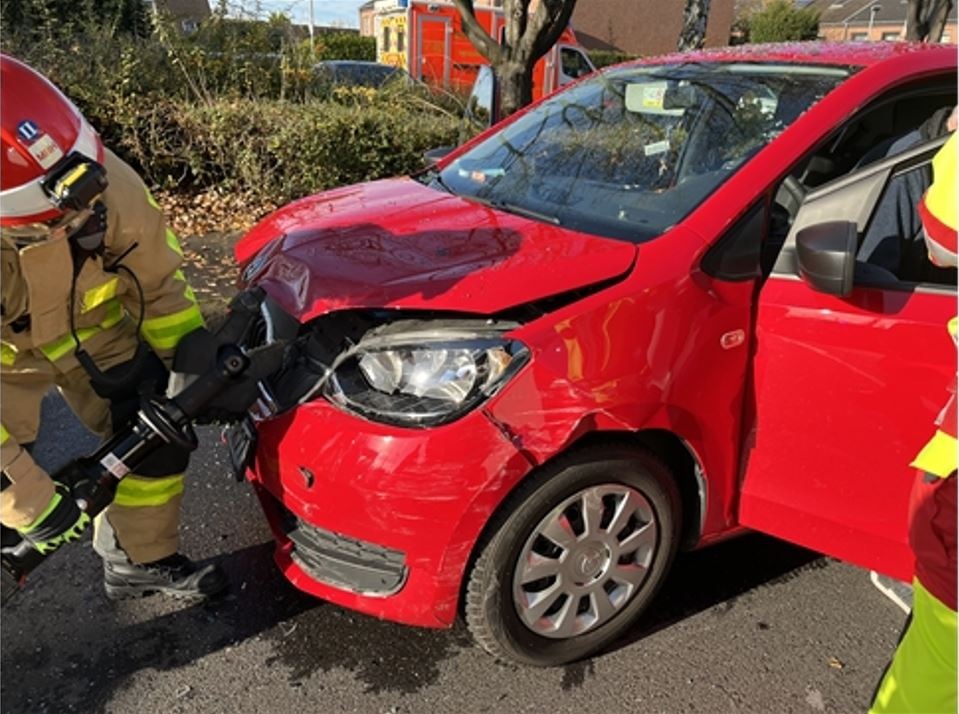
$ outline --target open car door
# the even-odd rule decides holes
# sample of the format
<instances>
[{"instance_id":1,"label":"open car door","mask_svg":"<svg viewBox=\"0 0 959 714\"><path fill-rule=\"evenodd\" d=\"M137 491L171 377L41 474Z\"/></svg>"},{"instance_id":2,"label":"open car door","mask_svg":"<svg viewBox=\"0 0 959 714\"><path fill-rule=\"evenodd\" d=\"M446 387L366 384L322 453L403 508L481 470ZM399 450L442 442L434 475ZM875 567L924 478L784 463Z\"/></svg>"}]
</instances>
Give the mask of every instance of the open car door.
<instances>
[{"instance_id":1,"label":"open car door","mask_svg":"<svg viewBox=\"0 0 959 714\"><path fill-rule=\"evenodd\" d=\"M929 171L929 162L944 140L938 140L876 163L820 187L805 196L771 274L758 295L752 397L747 403L747 423L753 424L746 440L739 518L744 525L870 569L908 580L914 567L907 541L907 504L915 471L908 465L935 430L934 421L946 400L946 389L955 371L956 352L945 325L956 312L955 271L918 270L918 274L897 274L859 259L847 296L823 292L799 271L805 257L813 256L841 232L842 223L824 227L822 223L846 221L848 242L860 241L881 200L891 200L893 182L908 180L912 171ZM924 246L921 235L902 238L903 265L909 252L923 264Z\"/></svg>"}]
</instances>

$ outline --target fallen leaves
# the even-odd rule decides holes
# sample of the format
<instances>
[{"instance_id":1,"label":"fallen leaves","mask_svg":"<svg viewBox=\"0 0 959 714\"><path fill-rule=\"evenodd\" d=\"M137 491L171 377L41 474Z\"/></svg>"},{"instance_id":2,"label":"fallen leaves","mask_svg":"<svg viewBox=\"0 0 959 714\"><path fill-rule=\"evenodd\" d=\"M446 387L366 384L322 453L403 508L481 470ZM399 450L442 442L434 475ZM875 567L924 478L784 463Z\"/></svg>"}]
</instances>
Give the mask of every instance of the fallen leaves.
<instances>
[{"instance_id":1,"label":"fallen leaves","mask_svg":"<svg viewBox=\"0 0 959 714\"><path fill-rule=\"evenodd\" d=\"M168 223L178 235L184 254L184 274L195 293L203 313L208 319L223 311L236 290L236 281L240 273L233 254L233 247L240 237L261 218L276 208L273 204L260 202L219 189L194 194L180 194L168 192L157 192L155 196L166 216Z\"/></svg>"},{"instance_id":2,"label":"fallen leaves","mask_svg":"<svg viewBox=\"0 0 959 714\"><path fill-rule=\"evenodd\" d=\"M163 209L168 221L175 232L182 237L212 233L226 233L248 230L261 218L277 208L275 204L257 199L220 188L216 188L192 194L187 194L159 191L154 195Z\"/></svg>"}]
</instances>

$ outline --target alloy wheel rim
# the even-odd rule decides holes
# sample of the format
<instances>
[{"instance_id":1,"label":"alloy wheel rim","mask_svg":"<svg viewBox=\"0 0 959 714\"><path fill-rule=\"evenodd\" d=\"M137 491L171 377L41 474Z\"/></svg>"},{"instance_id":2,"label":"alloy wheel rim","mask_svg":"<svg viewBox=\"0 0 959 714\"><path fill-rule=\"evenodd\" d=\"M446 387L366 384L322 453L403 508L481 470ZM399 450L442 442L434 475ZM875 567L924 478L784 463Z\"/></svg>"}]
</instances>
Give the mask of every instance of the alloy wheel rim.
<instances>
[{"instance_id":1,"label":"alloy wheel rim","mask_svg":"<svg viewBox=\"0 0 959 714\"><path fill-rule=\"evenodd\" d=\"M594 630L612 619L631 601L647 578L658 548L659 526L653 507L641 492L624 484L608 483L583 489L564 500L538 523L527 540L514 567L513 588L514 605L522 623L538 635L556 639L569 638Z\"/></svg>"}]
</instances>

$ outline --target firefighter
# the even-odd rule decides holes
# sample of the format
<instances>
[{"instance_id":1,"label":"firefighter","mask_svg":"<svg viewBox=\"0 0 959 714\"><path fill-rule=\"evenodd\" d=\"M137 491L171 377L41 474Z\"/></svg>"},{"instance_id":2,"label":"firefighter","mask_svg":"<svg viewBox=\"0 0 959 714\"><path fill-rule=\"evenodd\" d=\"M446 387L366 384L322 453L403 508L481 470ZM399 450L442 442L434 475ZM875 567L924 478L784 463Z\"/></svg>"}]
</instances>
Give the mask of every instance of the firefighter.
<instances>
[{"instance_id":1,"label":"firefighter","mask_svg":"<svg viewBox=\"0 0 959 714\"><path fill-rule=\"evenodd\" d=\"M954 380L948 402L936 421L936 432L911 464L919 470L911 494L909 508L909 541L915 556L915 575L913 583L913 609L891 663L878 687L871 711L876 713L897 712L957 712L957 439L956 388ZM933 182L918 205L930 261L940 267L957 267L956 163L959 146L954 133L933 160ZM957 322L955 317L949 322L949 331L956 340Z\"/></svg>"},{"instance_id":2,"label":"firefighter","mask_svg":"<svg viewBox=\"0 0 959 714\"><path fill-rule=\"evenodd\" d=\"M41 399L54 386L86 426L104 438L136 413L141 396L165 391L173 351L182 336L204 325L194 295L180 270L183 257L177 238L167 226L160 208L136 173L107 149L74 104L43 76L14 58L0 54L0 257L2 305L0 341L0 423L0 516L6 545L14 530L44 553L80 536L90 521L78 508L67 483L57 483L31 458L31 446L38 435ZM152 455L137 472L122 479L112 505L94 522L94 548L104 561L105 590L111 600L155 592L190 598L212 595L226 588L227 580L217 565L199 567L178 551L178 524L188 452L171 443Z\"/></svg>"}]
</instances>

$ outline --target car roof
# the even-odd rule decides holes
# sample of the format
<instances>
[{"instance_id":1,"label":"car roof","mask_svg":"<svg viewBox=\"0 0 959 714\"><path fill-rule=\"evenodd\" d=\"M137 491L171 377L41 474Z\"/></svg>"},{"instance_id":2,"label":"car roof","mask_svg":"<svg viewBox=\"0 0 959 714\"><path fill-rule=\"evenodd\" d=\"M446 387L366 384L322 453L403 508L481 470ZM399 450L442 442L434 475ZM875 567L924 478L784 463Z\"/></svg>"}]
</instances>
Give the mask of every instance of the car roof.
<instances>
[{"instance_id":1,"label":"car roof","mask_svg":"<svg viewBox=\"0 0 959 714\"><path fill-rule=\"evenodd\" d=\"M730 62L807 64L850 67L868 67L903 56L923 54L929 56L940 55L946 63L950 57L955 64L956 50L955 45L945 44L894 42L841 42L813 41L767 44L749 44L670 54L638 60L632 64L663 64L697 62L708 63L723 63Z\"/></svg>"}]
</instances>

